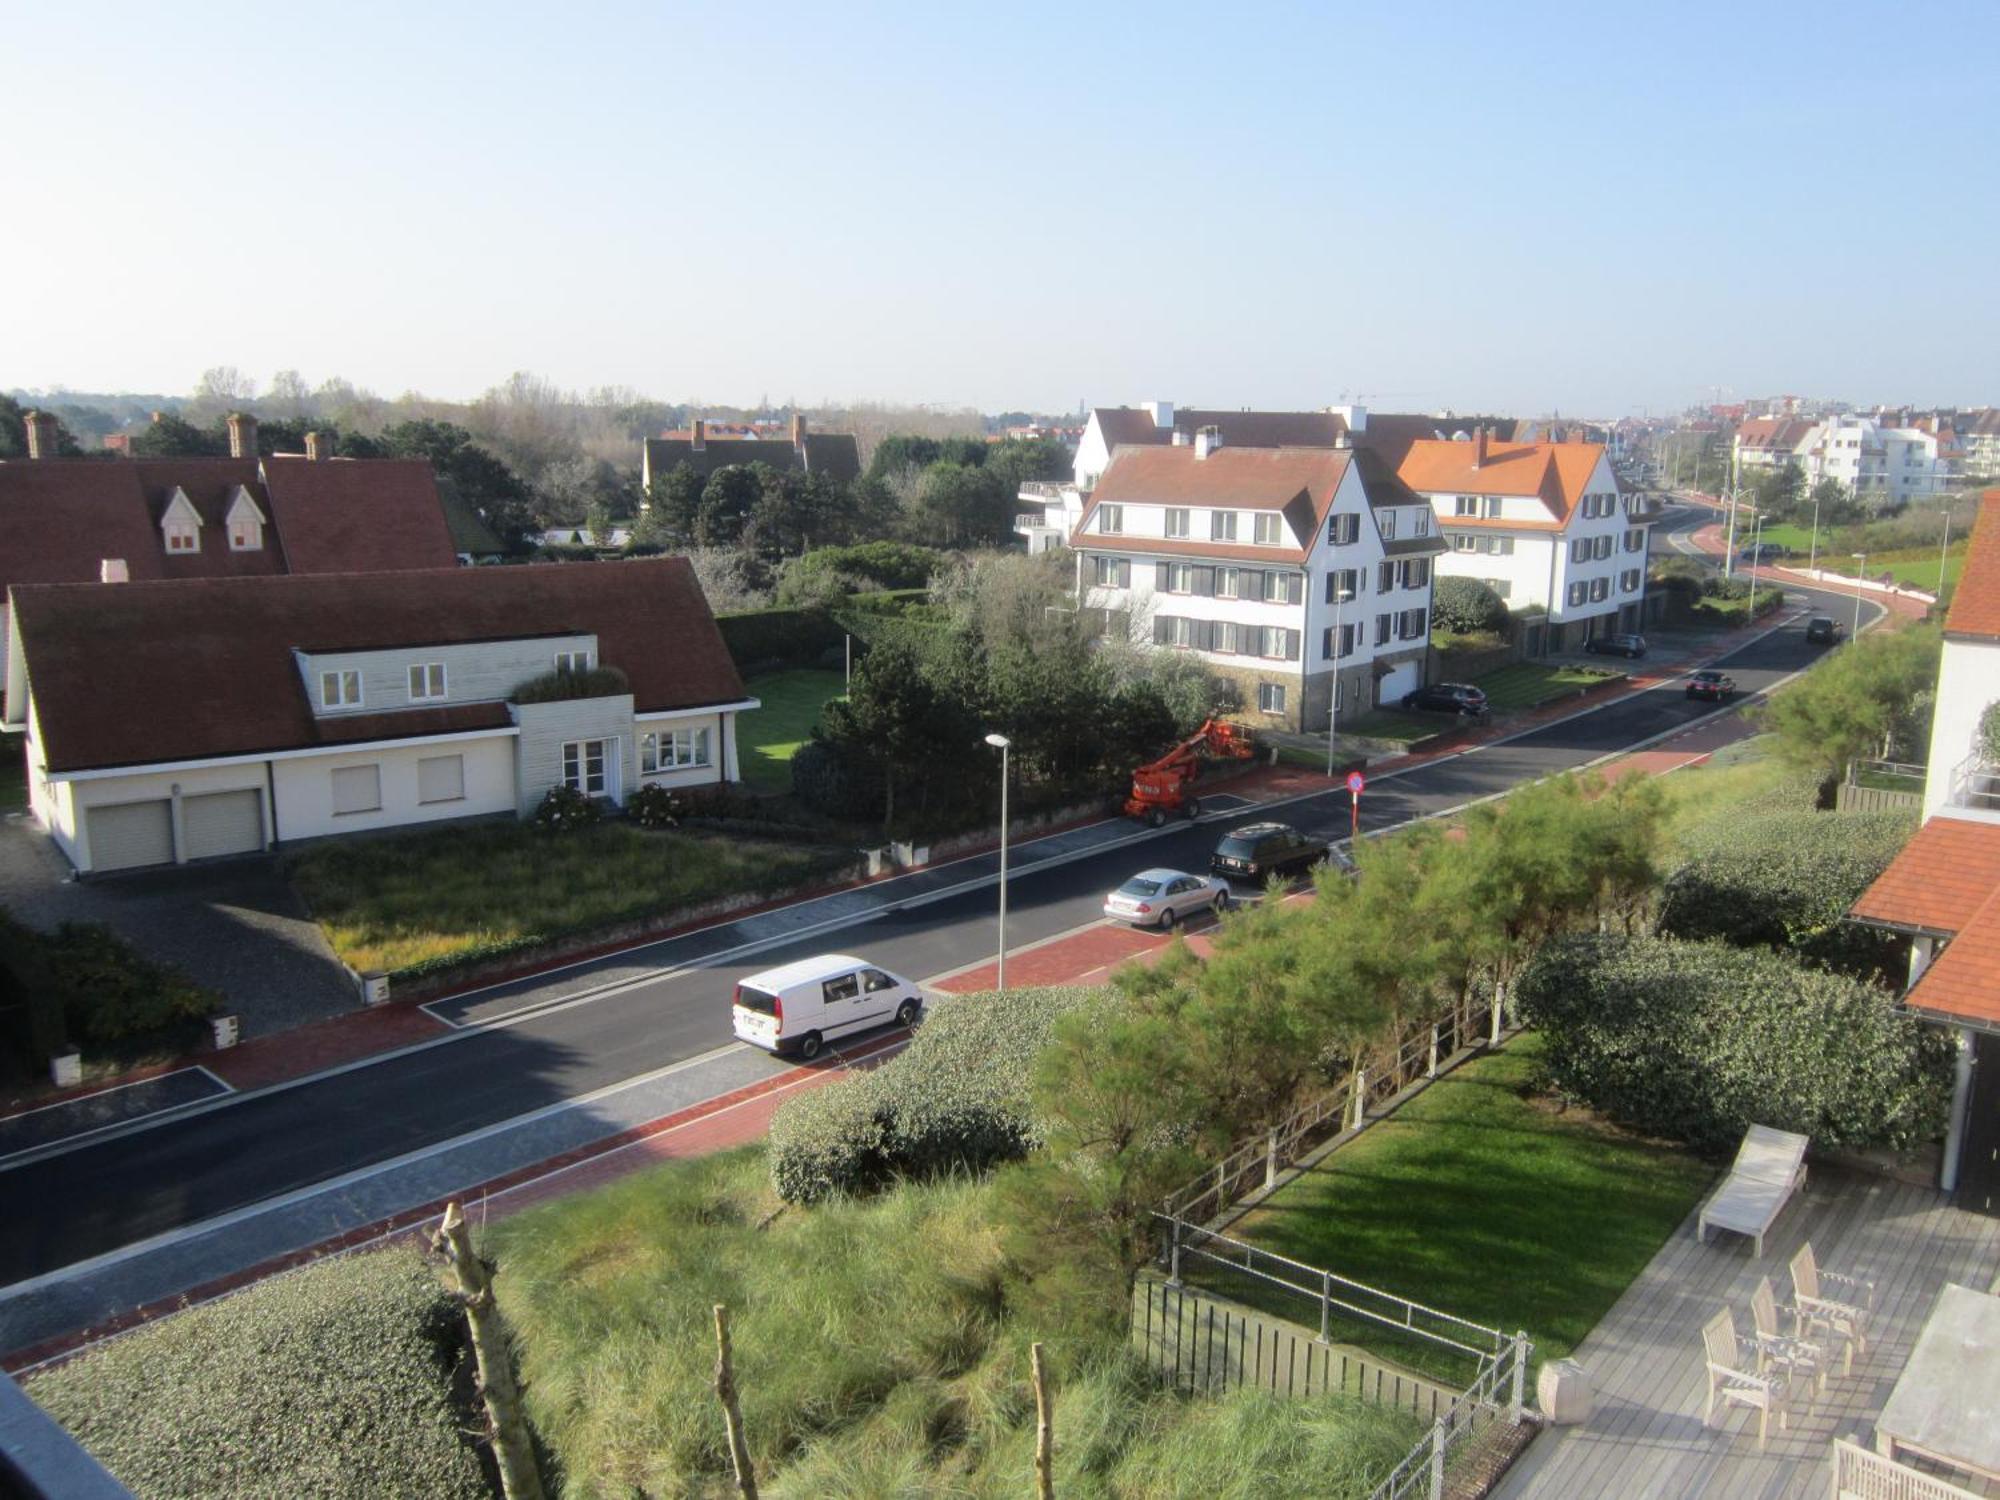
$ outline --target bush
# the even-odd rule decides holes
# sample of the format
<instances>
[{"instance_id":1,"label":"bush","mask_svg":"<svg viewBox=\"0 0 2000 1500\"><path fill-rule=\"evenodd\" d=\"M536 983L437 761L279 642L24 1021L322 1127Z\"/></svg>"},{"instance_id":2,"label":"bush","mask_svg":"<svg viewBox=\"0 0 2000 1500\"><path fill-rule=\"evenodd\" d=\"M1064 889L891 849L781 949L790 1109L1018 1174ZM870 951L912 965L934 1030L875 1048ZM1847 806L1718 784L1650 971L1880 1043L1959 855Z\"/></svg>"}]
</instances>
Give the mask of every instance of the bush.
<instances>
[{"instance_id":1,"label":"bush","mask_svg":"<svg viewBox=\"0 0 2000 1500\"><path fill-rule=\"evenodd\" d=\"M401 1249L323 1261L133 1332L23 1383L28 1393L129 1487L139 1494L216 1497L329 1497L411 1495L473 1500L490 1494L479 1459L462 1434L472 1419L452 1398L453 1377L462 1357L462 1318L418 1255Z\"/></svg>"},{"instance_id":2,"label":"bush","mask_svg":"<svg viewBox=\"0 0 2000 1500\"><path fill-rule=\"evenodd\" d=\"M53 933L40 933L0 912L0 1001L14 1022L13 1033L21 1052L39 1069L68 1040L96 1046L154 1036L218 1012L223 1001L219 994L196 984L178 969L146 959L104 924L63 924Z\"/></svg>"},{"instance_id":3,"label":"bush","mask_svg":"<svg viewBox=\"0 0 2000 1500\"><path fill-rule=\"evenodd\" d=\"M689 811L687 799L682 794L657 783L644 783L627 797L626 814L641 826L652 829L676 829Z\"/></svg>"},{"instance_id":4,"label":"bush","mask_svg":"<svg viewBox=\"0 0 2000 1500\"><path fill-rule=\"evenodd\" d=\"M906 1051L881 1067L811 1092L782 1106L771 1123L769 1155L773 1187L789 1202L812 1203L833 1195L871 1190L896 1176L925 1176L960 1170L977 1172L1024 1155L1041 1139L1029 1103L1033 1061L1052 1035L1057 1020L1099 994L1091 988L1060 987L953 999L925 1017Z\"/></svg>"},{"instance_id":5,"label":"bush","mask_svg":"<svg viewBox=\"0 0 2000 1500\"><path fill-rule=\"evenodd\" d=\"M510 695L515 704L533 704L622 695L630 692L629 680L623 670L610 666L600 666L584 670L558 669L521 683Z\"/></svg>"},{"instance_id":6,"label":"bush","mask_svg":"<svg viewBox=\"0 0 2000 1500\"><path fill-rule=\"evenodd\" d=\"M849 743L816 738L800 746L789 763L794 796L802 804L833 818L861 820L877 817L883 804L883 771Z\"/></svg>"},{"instance_id":7,"label":"bush","mask_svg":"<svg viewBox=\"0 0 2000 1500\"><path fill-rule=\"evenodd\" d=\"M1716 938L1737 946L1785 948L1808 960L1863 979L1896 972L1904 955L1904 938L1845 920L1846 911L1888 866L1914 830L1915 818L1901 813L1840 814L1794 811L1736 818L1690 837L1687 861L1666 881L1657 926L1663 936L1692 940Z\"/></svg>"},{"instance_id":8,"label":"bush","mask_svg":"<svg viewBox=\"0 0 2000 1500\"><path fill-rule=\"evenodd\" d=\"M1503 633L1509 628L1510 616L1507 605L1491 587L1480 580L1466 577L1438 576L1433 583L1432 628L1463 634L1487 632Z\"/></svg>"},{"instance_id":9,"label":"bush","mask_svg":"<svg viewBox=\"0 0 2000 1500\"><path fill-rule=\"evenodd\" d=\"M1908 1148L1939 1137L1945 1127L1954 1045L1946 1035L1902 1011L1891 997L1864 982L1804 965L1787 955L1667 939L1585 934L1555 940L1542 948L1517 982L1515 997L1522 1019L1545 1034L1549 1072L1557 1086L1630 1128L1688 1142L1718 1156L1733 1150L1751 1122L1804 1133L1820 1146Z\"/></svg>"},{"instance_id":10,"label":"bush","mask_svg":"<svg viewBox=\"0 0 2000 1500\"><path fill-rule=\"evenodd\" d=\"M844 631L825 609L771 608L716 616L716 623L738 669L745 676L782 667L817 666L825 656L842 648Z\"/></svg>"},{"instance_id":11,"label":"bush","mask_svg":"<svg viewBox=\"0 0 2000 1500\"><path fill-rule=\"evenodd\" d=\"M776 596L780 605L814 602L830 596L829 581L841 581L840 593L859 593L870 587L880 590L922 589L944 561L944 554L932 548L890 541L877 541L851 546L820 548L793 560L784 567Z\"/></svg>"},{"instance_id":12,"label":"bush","mask_svg":"<svg viewBox=\"0 0 2000 1500\"><path fill-rule=\"evenodd\" d=\"M601 809L594 799L567 784L560 784L550 788L533 816L535 827L556 832L572 831L596 823L601 818Z\"/></svg>"},{"instance_id":13,"label":"bush","mask_svg":"<svg viewBox=\"0 0 2000 1500\"><path fill-rule=\"evenodd\" d=\"M1980 718L1978 728L1978 748L1989 762L2000 764L2000 700L1987 705Z\"/></svg>"}]
</instances>

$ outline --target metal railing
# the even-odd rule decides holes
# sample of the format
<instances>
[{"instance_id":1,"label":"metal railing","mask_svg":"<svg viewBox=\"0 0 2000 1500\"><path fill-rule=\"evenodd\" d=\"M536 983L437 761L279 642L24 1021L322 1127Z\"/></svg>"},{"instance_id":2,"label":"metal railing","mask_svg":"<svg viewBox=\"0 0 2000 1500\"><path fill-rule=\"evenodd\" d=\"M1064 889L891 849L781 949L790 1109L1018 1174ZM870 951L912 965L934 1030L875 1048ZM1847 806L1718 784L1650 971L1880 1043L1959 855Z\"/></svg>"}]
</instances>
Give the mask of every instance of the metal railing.
<instances>
[{"instance_id":1,"label":"metal railing","mask_svg":"<svg viewBox=\"0 0 2000 1500\"><path fill-rule=\"evenodd\" d=\"M2000 766L1982 754L1973 754L1952 771L1947 799L1949 805L1971 810L2000 813Z\"/></svg>"},{"instance_id":2,"label":"metal railing","mask_svg":"<svg viewBox=\"0 0 2000 1500\"><path fill-rule=\"evenodd\" d=\"M1034 481L1022 481L1019 486L1018 495L1024 497L1035 497L1055 501L1063 500L1067 492L1074 490L1075 485L1064 482Z\"/></svg>"},{"instance_id":3,"label":"metal railing","mask_svg":"<svg viewBox=\"0 0 2000 1500\"><path fill-rule=\"evenodd\" d=\"M1045 529L1061 530L1060 526L1051 524L1047 519L1045 513L1016 513L1013 530L1018 531Z\"/></svg>"},{"instance_id":4,"label":"metal railing","mask_svg":"<svg viewBox=\"0 0 2000 1500\"><path fill-rule=\"evenodd\" d=\"M1410 1500L1421 1495L1429 1500L1443 1500L1447 1474L1457 1454L1463 1454L1469 1441L1501 1419L1517 1427L1523 1418L1526 1370L1533 1346L1524 1334L1517 1333L1443 1415L1436 1418L1428 1432L1371 1494L1370 1500Z\"/></svg>"},{"instance_id":5,"label":"metal railing","mask_svg":"<svg viewBox=\"0 0 2000 1500\"><path fill-rule=\"evenodd\" d=\"M1973 1492L1901 1464L1842 1438L1833 1440L1833 1472L1831 1494L1834 1500L1978 1500Z\"/></svg>"},{"instance_id":6,"label":"metal railing","mask_svg":"<svg viewBox=\"0 0 2000 1500\"><path fill-rule=\"evenodd\" d=\"M1399 1295L1281 1255L1185 1221L1156 1215L1163 1235L1162 1262L1171 1283L1179 1284L1187 1273L1215 1266L1245 1277L1316 1308L1320 1341L1331 1342L1335 1317L1386 1329L1484 1361L1495 1358L1509 1343L1507 1334Z\"/></svg>"}]
</instances>

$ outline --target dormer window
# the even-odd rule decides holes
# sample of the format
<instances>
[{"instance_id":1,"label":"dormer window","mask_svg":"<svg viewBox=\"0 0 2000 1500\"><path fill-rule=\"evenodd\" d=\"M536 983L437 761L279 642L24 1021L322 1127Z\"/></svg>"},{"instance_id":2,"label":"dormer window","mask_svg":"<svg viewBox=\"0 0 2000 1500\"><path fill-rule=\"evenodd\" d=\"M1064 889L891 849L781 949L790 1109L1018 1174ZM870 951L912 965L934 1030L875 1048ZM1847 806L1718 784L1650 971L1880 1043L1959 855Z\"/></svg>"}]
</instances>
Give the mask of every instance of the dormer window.
<instances>
[{"instance_id":1,"label":"dormer window","mask_svg":"<svg viewBox=\"0 0 2000 1500\"><path fill-rule=\"evenodd\" d=\"M592 665L591 652L586 650L554 652L553 664L557 672L579 674L590 672Z\"/></svg>"},{"instance_id":2,"label":"dormer window","mask_svg":"<svg viewBox=\"0 0 2000 1500\"><path fill-rule=\"evenodd\" d=\"M322 708L330 710L362 706L361 674L357 669L323 671L320 675L320 694Z\"/></svg>"},{"instance_id":3,"label":"dormer window","mask_svg":"<svg viewBox=\"0 0 2000 1500\"><path fill-rule=\"evenodd\" d=\"M409 697L414 701L440 700L446 697L446 671L443 663L411 664L408 670Z\"/></svg>"},{"instance_id":4,"label":"dormer window","mask_svg":"<svg viewBox=\"0 0 2000 1500\"><path fill-rule=\"evenodd\" d=\"M245 487L238 485L235 491L225 517L230 549L239 552L264 550L263 533L266 522L263 514Z\"/></svg>"},{"instance_id":5,"label":"dormer window","mask_svg":"<svg viewBox=\"0 0 2000 1500\"><path fill-rule=\"evenodd\" d=\"M160 520L165 550L170 554L194 554L200 551L201 516L183 490L177 487L173 492Z\"/></svg>"},{"instance_id":6,"label":"dormer window","mask_svg":"<svg viewBox=\"0 0 2000 1500\"><path fill-rule=\"evenodd\" d=\"M169 553L195 553L199 551L199 533L197 525L170 522L164 527L166 548Z\"/></svg>"}]
</instances>

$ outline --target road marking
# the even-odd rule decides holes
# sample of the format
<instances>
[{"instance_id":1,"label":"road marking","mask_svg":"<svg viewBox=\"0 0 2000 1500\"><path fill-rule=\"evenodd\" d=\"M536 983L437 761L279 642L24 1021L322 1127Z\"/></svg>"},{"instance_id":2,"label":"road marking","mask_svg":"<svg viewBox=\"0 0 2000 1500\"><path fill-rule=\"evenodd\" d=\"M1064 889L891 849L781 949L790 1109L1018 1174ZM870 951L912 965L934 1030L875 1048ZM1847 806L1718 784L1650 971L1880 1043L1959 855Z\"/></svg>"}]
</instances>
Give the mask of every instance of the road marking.
<instances>
[{"instance_id":1,"label":"road marking","mask_svg":"<svg viewBox=\"0 0 2000 1500\"><path fill-rule=\"evenodd\" d=\"M219 1090L218 1094L166 1106L125 1120L113 1121L49 1142L0 1155L0 1172L24 1158L53 1153L55 1149L71 1143L94 1139L124 1127L184 1116L201 1106L221 1102L238 1091L204 1065L190 1064L158 1075L117 1084L6 1115L5 1120L15 1120L99 1098L127 1089L141 1087L191 1072L202 1074Z\"/></svg>"}]
</instances>

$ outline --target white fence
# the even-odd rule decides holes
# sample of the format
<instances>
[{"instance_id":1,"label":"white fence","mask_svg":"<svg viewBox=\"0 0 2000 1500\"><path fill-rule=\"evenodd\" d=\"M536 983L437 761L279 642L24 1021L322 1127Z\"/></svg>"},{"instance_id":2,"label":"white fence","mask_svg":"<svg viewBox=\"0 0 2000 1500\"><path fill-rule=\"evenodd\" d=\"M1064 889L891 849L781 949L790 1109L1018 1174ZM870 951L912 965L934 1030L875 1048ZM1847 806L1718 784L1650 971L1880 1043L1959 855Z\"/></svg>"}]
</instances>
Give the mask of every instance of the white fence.
<instances>
[{"instance_id":1,"label":"white fence","mask_svg":"<svg viewBox=\"0 0 2000 1500\"><path fill-rule=\"evenodd\" d=\"M1835 1439L1833 1449L1831 1500L1979 1500L1972 1492L1935 1477L1904 1466L1844 1439Z\"/></svg>"}]
</instances>

